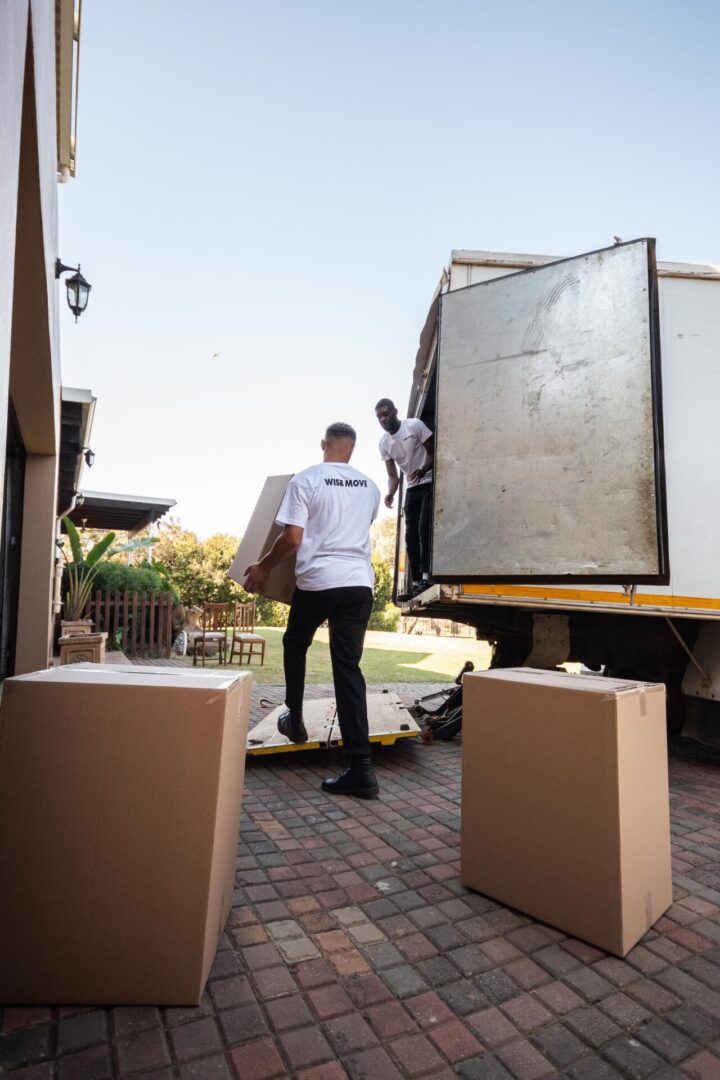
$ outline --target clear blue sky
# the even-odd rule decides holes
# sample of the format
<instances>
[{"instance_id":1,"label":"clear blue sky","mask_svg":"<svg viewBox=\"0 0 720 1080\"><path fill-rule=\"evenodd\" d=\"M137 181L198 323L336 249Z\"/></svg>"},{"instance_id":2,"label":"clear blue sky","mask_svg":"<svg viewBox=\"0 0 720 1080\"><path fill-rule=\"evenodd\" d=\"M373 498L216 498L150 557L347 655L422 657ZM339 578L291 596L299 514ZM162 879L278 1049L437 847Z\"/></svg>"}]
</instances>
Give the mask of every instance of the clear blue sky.
<instances>
[{"instance_id":1,"label":"clear blue sky","mask_svg":"<svg viewBox=\"0 0 720 1080\"><path fill-rule=\"evenodd\" d=\"M659 259L720 263L718 81L720 6L715 0L560 2L386 0L246 3L242 0L125 0L121 5L88 0L83 4L77 178L60 188L61 258L81 265L93 287L89 307L76 326L66 309L62 318L63 382L91 389L99 396L92 442L98 460L82 481L87 488L177 498L180 523L204 536L219 531L241 534L266 474L297 471L319 459L319 440L327 423L341 418L355 425L360 437L354 463L385 486L373 406L380 396L393 396L405 414L418 337L433 290L452 247L570 255L641 236L656 236Z\"/></svg>"}]
</instances>

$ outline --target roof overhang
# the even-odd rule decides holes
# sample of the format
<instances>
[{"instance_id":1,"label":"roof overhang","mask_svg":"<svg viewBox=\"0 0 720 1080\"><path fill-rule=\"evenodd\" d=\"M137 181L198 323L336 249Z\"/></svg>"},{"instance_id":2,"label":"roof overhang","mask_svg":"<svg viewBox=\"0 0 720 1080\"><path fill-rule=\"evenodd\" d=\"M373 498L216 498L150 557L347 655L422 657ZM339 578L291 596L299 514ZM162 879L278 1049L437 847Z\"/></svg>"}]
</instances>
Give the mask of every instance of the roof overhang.
<instances>
[{"instance_id":1,"label":"roof overhang","mask_svg":"<svg viewBox=\"0 0 720 1080\"><path fill-rule=\"evenodd\" d=\"M177 500L100 492L78 491L76 505L68 515L75 525L92 529L121 531L135 534L159 519L176 504Z\"/></svg>"},{"instance_id":2,"label":"roof overhang","mask_svg":"<svg viewBox=\"0 0 720 1080\"><path fill-rule=\"evenodd\" d=\"M97 400L90 390L68 387L63 387L61 395L61 425L57 507L58 517L67 512L71 506L79 485L84 462L84 451L88 447Z\"/></svg>"},{"instance_id":3,"label":"roof overhang","mask_svg":"<svg viewBox=\"0 0 720 1080\"><path fill-rule=\"evenodd\" d=\"M81 13L82 0L55 0L56 56L56 116L57 138L57 165L58 181L64 182L75 175L76 161L77 108L78 92Z\"/></svg>"}]
</instances>

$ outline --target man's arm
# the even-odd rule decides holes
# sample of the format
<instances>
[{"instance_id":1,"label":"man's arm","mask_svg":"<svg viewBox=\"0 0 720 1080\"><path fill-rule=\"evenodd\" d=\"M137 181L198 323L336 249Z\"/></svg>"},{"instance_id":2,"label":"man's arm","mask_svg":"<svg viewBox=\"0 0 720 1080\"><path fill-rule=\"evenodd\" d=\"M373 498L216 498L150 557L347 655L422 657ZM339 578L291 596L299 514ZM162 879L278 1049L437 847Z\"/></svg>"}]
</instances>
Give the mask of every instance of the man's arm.
<instances>
[{"instance_id":1,"label":"man's arm","mask_svg":"<svg viewBox=\"0 0 720 1080\"><path fill-rule=\"evenodd\" d=\"M389 459L385 462L388 475L388 492L384 500L385 506L392 509L395 494L399 486L399 476L395 460Z\"/></svg>"},{"instance_id":2,"label":"man's arm","mask_svg":"<svg viewBox=\"0 0 720 1080\"><path fill-rule=\"evenodd\" d=\"M411 478L416 483L424 477L427 473L433 469L434 459L434 437L432 434L424 441L423 446L428 456L425 465L421 468L414 471Z\"/></svg>"},{"instance_id":3,"label":"man's arm","mask_svg":"<svg viewBox=\"0 0 720 1080\"><path fill-rule=\"evenodd\" d=\"M302 540L304 531L303 527L294 525L285 525L270 551L257 563L251 565L245 570L246 578L244 584L246 591L252 593L260 592L264 586L270 572L277 564L297 551Z\"/></svg>"}]
</instances>

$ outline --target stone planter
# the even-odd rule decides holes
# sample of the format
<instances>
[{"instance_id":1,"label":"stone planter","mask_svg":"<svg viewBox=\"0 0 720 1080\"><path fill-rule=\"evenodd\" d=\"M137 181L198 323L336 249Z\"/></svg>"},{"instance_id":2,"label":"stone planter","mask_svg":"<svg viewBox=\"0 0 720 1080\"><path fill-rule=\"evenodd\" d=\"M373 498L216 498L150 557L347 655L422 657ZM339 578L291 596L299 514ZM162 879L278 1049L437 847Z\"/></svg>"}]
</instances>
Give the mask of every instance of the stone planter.
<instances>
[{"instance_id":1,"label":"stone planter","mask_svg":"<svg viewBox=\"0 0 720 1080\"><path fill-rule=\"evenodd\" d=\"M78 620L61 620L61 636L64 637L79 635L83 635L92 633L92 628L93 624L91 619L82 619Z\"/></svg>"},{"instance_id":2,"label":"stone planter","mask_svg":"<svg viewBox=\"0 0 720 1080\"><path fill-rule=\"evenodd\" d=\"M59 640L60 650L60 665L83 662L98 663L103 663L105 658L105 651L107 636L107 632L95 633L85 632L61 636Z\"/></svg>"}]
</instances>

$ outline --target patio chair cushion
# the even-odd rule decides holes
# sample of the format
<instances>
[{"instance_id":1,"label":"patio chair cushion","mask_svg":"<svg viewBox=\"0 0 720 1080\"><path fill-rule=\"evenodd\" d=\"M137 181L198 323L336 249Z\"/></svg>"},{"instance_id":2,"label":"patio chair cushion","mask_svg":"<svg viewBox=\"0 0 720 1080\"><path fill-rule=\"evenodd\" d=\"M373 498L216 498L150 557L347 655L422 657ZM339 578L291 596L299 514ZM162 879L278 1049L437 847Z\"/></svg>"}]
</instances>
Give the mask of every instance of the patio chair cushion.
<instances>
[{"instance_id":1,"label":"patio chair cushion","mask_svg":"<svg viewBox=\"0 0 720 1080\"><path fill-rule=\"evenodd\" d=\"M243 632L238 632L233 635L233 641L258 642L263 642L266 640L258 634Z\"/></svg>"}]
</instances>

